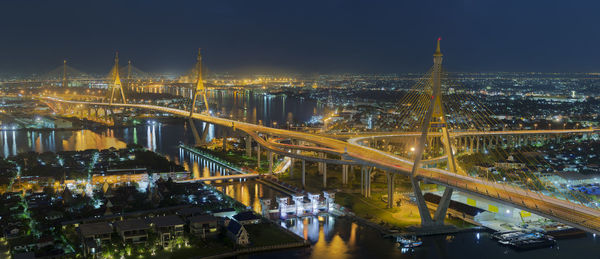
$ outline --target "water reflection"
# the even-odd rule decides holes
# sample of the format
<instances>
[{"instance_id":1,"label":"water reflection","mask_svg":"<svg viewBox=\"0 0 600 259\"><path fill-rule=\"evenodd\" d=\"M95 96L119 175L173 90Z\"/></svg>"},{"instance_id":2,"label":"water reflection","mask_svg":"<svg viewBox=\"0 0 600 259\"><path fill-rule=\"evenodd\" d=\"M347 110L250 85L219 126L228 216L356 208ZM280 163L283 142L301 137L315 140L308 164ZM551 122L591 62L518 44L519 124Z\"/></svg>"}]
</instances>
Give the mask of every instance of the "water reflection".
<instances>
[{"instance_id":1,"label":"water reflection","mask_svg":"<svg viewBox=\"0 0 600 259\"><path fill-rule=\"evenodd\" d=\"M117 138L111 130L107 130L99 132L94 132L90 130L62 131L42 131L21 130L1 131L0 144L2 147L2 154L4 157L13 156L22 152L33 151L41 153L49 151L53 152L62 151L67 151L93 149L106 149L111 147L120 148L126 147L126 143Z\"/></svg>"}]
</instances>

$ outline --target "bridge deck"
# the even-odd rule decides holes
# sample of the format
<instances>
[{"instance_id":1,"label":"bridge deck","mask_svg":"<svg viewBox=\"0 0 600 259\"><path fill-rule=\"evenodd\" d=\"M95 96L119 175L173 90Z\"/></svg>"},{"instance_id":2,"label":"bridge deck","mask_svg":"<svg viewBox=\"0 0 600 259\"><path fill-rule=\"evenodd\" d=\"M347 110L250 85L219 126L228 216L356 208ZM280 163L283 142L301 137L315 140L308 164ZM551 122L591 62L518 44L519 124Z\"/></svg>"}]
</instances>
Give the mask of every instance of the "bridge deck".
<instances>
[{"instance_id":1,"label":"bridge deck","mask_svg":"<svg viewBox=\"0 0 600 259\"><path fill-rule=\"evenodd\" d=\"M600 211L578 204L554 198L549 196L515 187L496 183L469 176L455 174L448 171L438 169L420 168L416 176L428 181L447 186L482 197L504 203L551 218L581 229L600 234ZM191 118L200 120L217 125L234 128L245 132L255 139L259 144L274 152L294 157L294 155L259 137L257 133L263 133L310 142L327 148L329 152L336 154L347 160L355 161L361 165L374 166L392 172L409 175L413 165L412 161L375 149L339 140L311 134L267 127L210 116L198 113L193 113ZM118 104L114 103L113 106L146 109L168 113L184 117L189 117L189 111L151 105L137 104ZM71 101L49 97L44 97L45 100L66 103L90 105L109 106L107 103Z\"/></svg>"}]
</instances>

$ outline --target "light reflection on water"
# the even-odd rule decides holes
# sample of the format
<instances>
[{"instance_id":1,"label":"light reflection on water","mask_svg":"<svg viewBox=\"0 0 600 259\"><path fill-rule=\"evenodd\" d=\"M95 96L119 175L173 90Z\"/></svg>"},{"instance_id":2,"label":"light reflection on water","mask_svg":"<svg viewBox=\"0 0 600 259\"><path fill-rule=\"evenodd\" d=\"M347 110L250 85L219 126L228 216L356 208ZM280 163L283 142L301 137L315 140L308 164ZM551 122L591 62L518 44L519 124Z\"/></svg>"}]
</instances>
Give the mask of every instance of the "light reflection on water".
<instances>
[{"instance_id":1,"label":"light reflection on water","mask_svg":"<svg viewBox=\"0 0 600 259\"><path fill-rule=\"evenodd\" d=\"M106 149L111 147L120 148L126 147L126 143L114 136L113 130L108 129L100 132L94 132L90 130L60 131L41 131L25 130L1 131L0 144L2 147L2 156L6 157L15 155L22 152L33 151L41 153L49 151L53 152L62 151L67 151L93 149Z\"/></svg>"}]
</instances>

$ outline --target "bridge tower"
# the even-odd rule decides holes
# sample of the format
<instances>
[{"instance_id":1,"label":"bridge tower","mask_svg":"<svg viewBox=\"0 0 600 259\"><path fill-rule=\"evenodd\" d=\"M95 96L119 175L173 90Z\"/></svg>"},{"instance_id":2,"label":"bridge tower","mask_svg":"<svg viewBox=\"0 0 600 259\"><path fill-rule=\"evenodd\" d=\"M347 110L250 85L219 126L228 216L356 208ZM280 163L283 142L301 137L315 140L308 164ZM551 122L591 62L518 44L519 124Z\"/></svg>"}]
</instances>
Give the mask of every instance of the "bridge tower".
<instances>
[{"instance_id":1,"label":"bridge tower","mask_svg":"<svg viewBox=\"0 0 600 259\"><path fill-rule=\"evenodd\" d=\"M114 75L114 80L112 86L109 102L112 105L114 99L114 95L115 91L116 90L120 91L123 103L125 104L127 103L120 78L119 71L119 62L118 53L117 51L115 56Z\"/></svg>"},{"instance_id":2,"label":"bridge tower","mask_svg":"<svg viewBox=\"0 0 600 259\"><path fill-rule=\"evenodd\" d=\"M133 91L132 86L132 80L131 76L132 70L132 64L131 60L128 60L127 73L127 89L128 87L129 91Z\"/></svg>"},{"instance_id":3,"label":"bridge tower","mask_svg":"<svg viewBox=\"0 0 600 259\"><path fill-rule=\"evenodd\" d=\"M199 134L194 122L192 118L195 108L197 98L199 94L202 95L203 99L206 109L206 114L210 115L209 105L208 105L206 93L206 89L203 83L202 72L202 66L201 49L198 49L198 54L196 67L197 73L197 79L196 88L194 89L194 93L192 101L190 105L189 112L190 110L189 117L189 123L197 146L203 144L206 139L209 129L209 125L210 124L206 123L201 135Z\"/></svg>"},{"instance_id":4,"label":"bridge tower","mask_svg":"<svg viewBox=\"0 0 600 259\"><path fill-rule=\"evenodd\" d=\"M202 95L205 105L207 114L210 114L209 106L207 101L206 90L206 89L203 83L202 72L202 66L201 49L198 49L198 54L196 67L197 71L197 82L192 102L190 108L190 117L191 117L194 111L196 103L197 97L199 94Z\"/></svg>"},{"instance_id":5,"label":"bridge tower","mask_svg":"<svg viewBox=\"0 0 600 259\"><path fill-rule=\"evenodd\" d=\"M67 74L67 62L66 58L63 62L63 69L62 86L64 87L68 87Z\"/></svg>"},{"instance_id":6,"label":"bridge tower","mask_svg":"<svg viewBox=\"0 0 600 259\"><path fill-rule=\"evenodd\" d=\"M434 218L432 219L426 204L421 190L418 181L416 173L421 166L422 155L424 151L428 133L432 129L442 132L441 141L444 147L444 152L447 157L448 170L457 174L457 168L456 163L451 145L446 119L444 114L441 89L441 68L443 56L440 47L440 42L441 38L438 38L436 51L433 56L434 63L431 77L432 93L430 103L423 120L421 129L422 131L415 152L415 159L411 174L411 181L415 194L423 226L443 225L444 220L453 190L447 186L434 215Z\"/></svg>"}]
</instances>

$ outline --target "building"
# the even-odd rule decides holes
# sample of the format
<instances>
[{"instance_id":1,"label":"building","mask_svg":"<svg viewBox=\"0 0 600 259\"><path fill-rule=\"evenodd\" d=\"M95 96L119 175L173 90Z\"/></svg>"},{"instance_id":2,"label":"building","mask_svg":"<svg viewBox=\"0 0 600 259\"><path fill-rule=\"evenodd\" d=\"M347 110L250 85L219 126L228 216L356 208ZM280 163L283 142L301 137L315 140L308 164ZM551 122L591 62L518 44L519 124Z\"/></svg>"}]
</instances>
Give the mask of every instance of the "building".
<instances>
[{"instance_id":1,"label":"building","mask_svg":"<svg viewBox=\"0 0 600 259\"><path fill-rule=\"evenodd\" d=\"M236 213L235 209L231 208L226 208L222 209L216 210L212 212L213 216L220 217L229 217L229 218L233 217Z\"/></svg>"},{"instance_id":2,"label":"building","mask_svg":"<svg viewBox=\"0 0 600 259\"><path fill-rule=\"evenodd\" d=\"M176 214L180 216L186 220L187 222L188 220L188 219L194 216L198 216L206 214L206 210L202 208L196 207L189 207L187 208L183 208L177 211Z\"/></svg>"},{"instance_id":3,"label":"building","mask_svg":"<svg viewBox=\"0 0 600 259\"><path fill-rule=\"evenodd\" d=\"M234 241L235 244L238 245L245 246L249 244L249 235L247 231L244 227L244 226L234 220L230 220L228 225L227 226L227 236Z\"/></svg>"},{"instance_id":4,"label":"building","mask_svg":"<svg viewBox=\"0 0 600 259\"><path fill-rule=\"evenodd\" d=\"M114 229L106 222L99 222L97 223L93 223L81 224L78 230L80 237L82 241L84 253L85 256L90 255L96 254L101 252L101 245L111 242L111 235Z\"/></svg>"},{"instance_id":5,"label":"building","mask_svg":"<svg viewBox=\"0 0 600 259\"><path fill-rule=\"evenodd\" d=\"M164 247L169 246L170 242L178 238L179 237L183 237L184 231L184 227L185 223L179 216L173 215L164 216L156 217L151 219L152 224L159 236L160 243Z\"/></svg>"},{"instance_id":6,"label":"building","mask_svg":"<svg viewBox=\"0 0 600 259\"><path fill-rule=\"evenodd\" d=\"M251 211L245 211L240 213L239 213L232 218L236 220L236 221L243 225L252 224L256 224L260 223L261 219L260 217L255 214Z\"/></svg>"},{"instance_id":7,"label":"building","mask_svg":"<svg viewBox=\"0 0 600 259\"><path fill-rule=\"evenodd\" d=\"M210 215L201 215L197 216L189 217L188 222L191 234L201 238L205 238L208 236L213 236L218 234L218 224L219 220L217 217Z\"/></svg>"},{"instance_id":8,"label":"building","mask_svg":"<svg viewBox=\"0 0 600 259\"><path fill-rule=\"evenodd\" d=\"M141 219L131 219L127 220L121 221L115 223L115 228L118 233L121 237L125 243L143 243L147 241L148 237L147 233L150 227L145 220Z\"/></svg>"}]
</instances>

